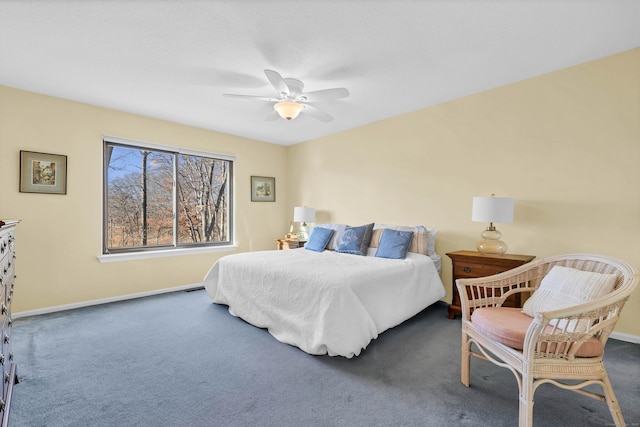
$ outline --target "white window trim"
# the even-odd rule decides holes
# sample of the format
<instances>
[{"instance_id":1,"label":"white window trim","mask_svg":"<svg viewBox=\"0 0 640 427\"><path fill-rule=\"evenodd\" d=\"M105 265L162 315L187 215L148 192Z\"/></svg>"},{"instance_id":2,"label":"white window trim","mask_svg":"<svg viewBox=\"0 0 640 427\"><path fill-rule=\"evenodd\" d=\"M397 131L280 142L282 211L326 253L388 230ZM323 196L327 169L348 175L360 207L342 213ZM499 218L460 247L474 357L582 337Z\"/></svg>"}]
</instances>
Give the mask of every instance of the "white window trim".
<instances>
[{"instance_id":1,"label":"white window trim","mask_svg":"<svg viewBox=\"0 0 640 427\"><path fill-rule=\"evenodd\" d=\"M129 252L125 253L107 254L96 256L100 263L119 262L124 261L148 259L199 254L221 252L230 252L238 249L238 245L224 245L220 246L209 246L190 248L165 249L154 251Z\"/></svg>"}]
</instances>

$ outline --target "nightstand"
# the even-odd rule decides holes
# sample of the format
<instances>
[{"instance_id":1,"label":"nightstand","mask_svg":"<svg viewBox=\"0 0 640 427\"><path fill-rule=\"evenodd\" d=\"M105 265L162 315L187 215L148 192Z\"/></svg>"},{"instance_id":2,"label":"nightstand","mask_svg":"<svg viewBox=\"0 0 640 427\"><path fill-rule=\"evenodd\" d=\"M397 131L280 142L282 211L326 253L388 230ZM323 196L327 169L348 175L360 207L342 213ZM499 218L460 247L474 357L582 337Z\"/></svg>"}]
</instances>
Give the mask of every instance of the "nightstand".
<instances>
[{"instance_id":1,"label":"nightstand","mask_svg":"<svg viewBox=\"0 0 640 427\"><path fill-rule=\"evenodd\" d=\"M276 243L276 246L277 250L295 249L299 248L303 248L306 241L300 241L295 239L281 238L279 239L275 239Z\"/></svg>"},{"instance_id":2,"label":"nightstand","mask_svg":"<svg viewBox=\"0 0 640 427\"><path fill-rule=\"evenodd\" d=\"M536 256L525 255L507 254L500 255L482 254L478 252L461 250L445 254L452 260L452 303L448 309L448 315L449 319L454 319L456 313L461 313L461 303L457 288L455 284L456 280L460 278L474 278L487 276L506 271L532 261ZM521 294L514 294L505 301L504 306L515 307L522 307Z\"/></svg>"}]
</instances>

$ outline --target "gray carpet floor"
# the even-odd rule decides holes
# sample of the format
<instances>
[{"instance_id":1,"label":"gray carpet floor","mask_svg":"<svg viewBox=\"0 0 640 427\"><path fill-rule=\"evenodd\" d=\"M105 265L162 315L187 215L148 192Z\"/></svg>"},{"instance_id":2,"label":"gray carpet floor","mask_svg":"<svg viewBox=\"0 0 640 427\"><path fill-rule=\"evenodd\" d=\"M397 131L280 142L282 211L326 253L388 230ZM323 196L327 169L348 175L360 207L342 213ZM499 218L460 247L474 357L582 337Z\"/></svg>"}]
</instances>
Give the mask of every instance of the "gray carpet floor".
<instances>
[{"instance_id":1,"label":"gray carpet floor","mask_svg":"<svg viewBox=\"0 0 640 427\"><path fill-rule=\"evenodd\" d=\"M173 293L15 320L12 338L20 383L15 386L10 426L465 426L517 426L518 417L517 381L509 371L475 358L472 362L472 387L466 388L459 382L460 320L446 319L446 304L437 303L403 324L380 335L360 356L349 360L341 357L311 356L294 347L280 343L266 332L230 315L225 306L212 304L203 290ZM538 389L534 409L534 426L600 426L613 425L605 403L545 384ZM628 426L640 425L640 345L610 339L605 356L607 368Z\"/></svg>"}]
</instances>

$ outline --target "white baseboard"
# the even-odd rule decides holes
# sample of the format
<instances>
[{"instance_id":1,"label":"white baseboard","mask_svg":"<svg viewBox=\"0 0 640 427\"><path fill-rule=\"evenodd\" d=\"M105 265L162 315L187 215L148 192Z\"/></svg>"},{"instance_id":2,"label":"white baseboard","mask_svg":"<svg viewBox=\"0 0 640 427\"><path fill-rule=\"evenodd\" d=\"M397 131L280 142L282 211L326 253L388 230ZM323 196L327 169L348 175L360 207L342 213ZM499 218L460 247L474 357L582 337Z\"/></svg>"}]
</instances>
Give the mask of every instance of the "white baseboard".
<instances>
[{"instance_id":1,"label":"white baseboard","mask_svg":"<svg viewBox=\"0 0 640 427\"><path fill-rule=\"evenodd\" d=\"M185 290L197 289L203 287L203 283L196 283L187 285L151 291L113 297L70 304L43 308L18 312L12 314L13 319L44 314L91 306L114 302L138 298Z\"/></svg>"},{"instance_id":2,"label":"white baseboard","mask_svg":"<svg viewBox=\"0 0 640 427\"><path fill-rule=\"evenodd\" d=\"M640 336L633 335L624 333L612 332L610 336L610 338L633 343L638 344L640 344Z\"/></svg>"}]
</instances>

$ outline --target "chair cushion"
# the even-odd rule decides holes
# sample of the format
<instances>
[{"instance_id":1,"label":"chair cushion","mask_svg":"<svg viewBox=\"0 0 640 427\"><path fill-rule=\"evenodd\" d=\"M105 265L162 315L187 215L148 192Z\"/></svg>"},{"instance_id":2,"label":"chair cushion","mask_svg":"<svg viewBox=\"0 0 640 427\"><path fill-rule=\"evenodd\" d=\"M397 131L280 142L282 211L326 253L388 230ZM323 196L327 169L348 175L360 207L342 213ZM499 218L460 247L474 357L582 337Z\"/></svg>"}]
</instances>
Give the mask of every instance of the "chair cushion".
<instances>
[{"instance_id":1,"label":"chair cushion","mask_svg":"<svg viewBox=\"0 0 640 427\"><path fill-rule=\"evenodd\" d=\"M526 333L529 326L533 320L533 318L521 312L521 308L501 307L484 307L475 309L471 316L471 320L474 328L489 338L517 350L522 350ZM576 357L595 357L603 354L604 349L600 341L592 337L583 344L576 353ZM552 333L554 328L548 327L547 332ZM554 347L549 351L555 351ZM545 347L541 350L545 351Z\"/></svg>"}]
</instances>

